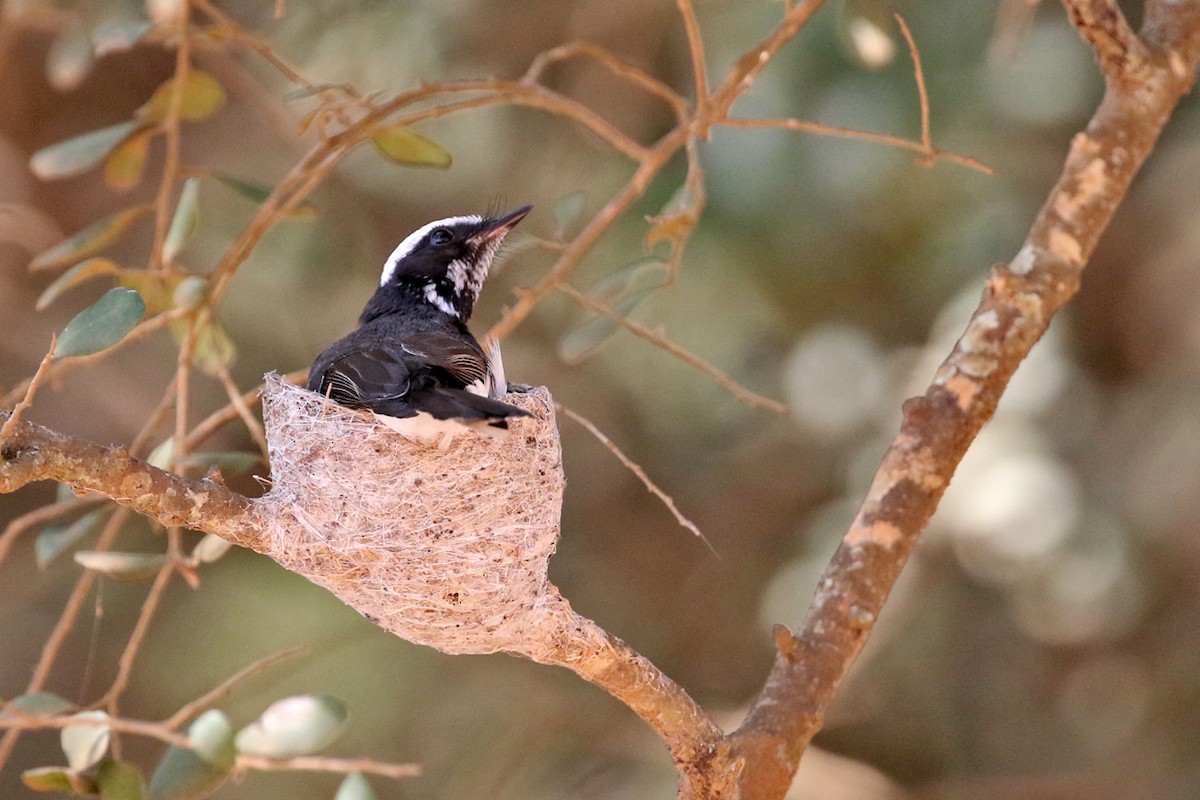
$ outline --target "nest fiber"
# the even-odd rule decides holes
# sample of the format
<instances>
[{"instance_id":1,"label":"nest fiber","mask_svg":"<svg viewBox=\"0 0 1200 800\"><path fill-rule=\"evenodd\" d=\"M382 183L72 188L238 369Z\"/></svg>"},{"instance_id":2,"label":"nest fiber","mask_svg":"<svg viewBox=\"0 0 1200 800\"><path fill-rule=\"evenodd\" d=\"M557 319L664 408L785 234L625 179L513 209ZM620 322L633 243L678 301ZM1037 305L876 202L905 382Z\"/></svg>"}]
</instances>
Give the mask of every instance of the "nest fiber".
<instances>
[{"instance_id":1,"label":"nest fiber","mask_svg":"<svg viewBox=\"0 0 1200 800\"><path fill-rule=\"evenodd\" d=\"M323 586L381 626L406 639L450 653L528 652L550 608L564 605L547 578L547 565L557 543L564 480L552 399L544 387L502 398L533 416L510 419L510 435L492 439L464 431L443 448L409 438L382 425L370 413L343 408L310 391L268 374L263 403L272 470L272 490L261 501L270 521L268 556Z\"/></svg>"}]
</instances>

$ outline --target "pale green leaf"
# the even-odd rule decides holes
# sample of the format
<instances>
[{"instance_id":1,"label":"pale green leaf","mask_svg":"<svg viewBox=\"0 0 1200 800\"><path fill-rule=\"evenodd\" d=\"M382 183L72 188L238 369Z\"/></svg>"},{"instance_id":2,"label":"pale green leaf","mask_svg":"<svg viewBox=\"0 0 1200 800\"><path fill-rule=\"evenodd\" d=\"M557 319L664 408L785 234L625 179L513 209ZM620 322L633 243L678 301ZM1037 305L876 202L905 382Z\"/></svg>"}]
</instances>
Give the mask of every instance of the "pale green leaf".
<instances>
[{"instance_id":1,"label":"pale green leaf","mask_svg":"<svg viewBox=\"0 0 1200 800\"><path fill-rule=\"evenodd\" d=\"M162 470L169 471L174 467L174 438L172 435L155 447L146 458L147 463Z\"/></svg>"},{"instance_id":2,"label":"pale green leaf","mask_svg":"<svg viewBox=\"0 0 1200 800\"><path fill-rule=\"evenodd\" d=\"M604 304L610 304L633 294L650 291L665 286L669 278L669 267L659 259L651 257L636 260L599 280L589 288L586 295Z\"/></svg>"},{"instance_id":3,"label":"pale green leaf","mask_svg":"<svg viewBox=\"0 0 1200 800\"><path fill-rule=\"evenodd\" d=\"M218 171L209 171L211 176L246 199L259 204L264 203L270 196L273 190L271 187ZM289 216L299 218L314 218L317 214L317 207L308 201L302 201L289 212Z\"/></svg>"},{"instance_id":4,"label":"pale green leaf","mask_svg":"<svg viewBox=\"0 0 1200 800\"><path fill-rule=\"evenodd\" d=\"M436 143L404 126L396 125L379 131L372 138L373 145L384 157L396 163L409 166L427 166L439 168L448 168L452 161L451 154Z\"/></svg>"},{"instance_id":5,"label":"pale green leaf","mask_svg":"<svg viewBox=\"0 0 1200 800\"><path fill-rule=\"evenodd\" d=\"M201 538L192 551L192 556L202 563L213 563L225 555L233 547L232 543L215 535L210 533Z\"/></svg>"},{"instance_id":6,"label":"pale green leaf","mask_svg":"<svg viewBox=\"0 0 1200 800\"><path fill-rule=\"evenodd\" d=\"M60 743L71 769L76 772L88 769L98 763L107 751L112 731L106 724L109 718L105 711L87 711L76 714L72 719L78 722L63 728L60 734Z\"/></svg>"},{"instance_id":7,"label":"pale green leaf","mask_svg":"<svg viewBox=\"0 0 1200 800\"><path fill-rule=\"evenodd\" d=\"M144 35L153 29L154 23L147 19L118 19L99 23L91 32L91 41L97 57L111 53L130 50Z\"/></svg>"},{"instance_id":8,"label":"pale green leaf","mask_svg":"<svg viewBox=\"0 0 1200 800\"><path fill-rule=\"evenodd\" d=\"M108 153L142 124L136 121L128 121L68 139L41 149L34 153L30 160L30 166L35 175L44 180L71 177L82 173L97 165Z\"/></svg>"},{"instance_id":9,"label":"pale green leaf","mask_svg":"<svg viewBox=\"0 0 1200 800\"><path fill-rule=\"evenodd\" d=\"M109 514L109 509L98 509L83 516L68 525L47 527L38 533L35 545L36 562L39 568L43 569L64 551L75 544L94 529Z\"/></svg>"},{"instance_id":10,"label":"pale green leaf","mask_svg":"<svg viewBox=\"0 0 1200 800\"><path fill-rule=\"evenodd\" d=\"M170 747L157 767L150 781L149 796L152 800L196 800L212 793L224 781L236 759L232 728L224 714L215 709L206 712L196 719L189 728L188 734L193 748Z\"/></svg>"},{"instance_id":11,"label":"pale green leaf","mask_svg":"<svg viewBox=\"0 0 1200 800\"><path fill-rule=\"evenodd\" d=\"M35 257L29 265L29 270L43 270L72 265L85 258L98 252L118 240L125 231L139 218L152 209L151 205L142 205L121 210L94 223Z\"/></svg>"},{"instance_id":12,"label":"pale green leaf","mask_svg":"<svg viewBox=\"0 0 1200 800\"><path fill-rule=\"evenodd\" d=\"M124 288L114 288L105 293L96 303L82 311L72 319L58 338L55 355L59 358L97 353L112 347L123 339L142 318L145 312L145 305L140 296L135 290Z\"/></svg>"},{"instance_id":13,"label":"pale green leaf","mask_svg":"<svg viewBox=\"0 0 1200 800\"><path fill-rule=\"evenodd\" d=\"M301 695L284 699L272 704L255 722L238 732L236 741L239 752L269 757L286 758L314 753L329 745L342 733L348 718L348 711L343 701L328 695Z\"/></svg>"},{"instance_id":14,"label":"pale green leaf","mask_svg":"<svg viewBox=\"0 0 1200 800\"><path fill-rule=\"evenodd\" d=\"M143 800L145 793L145 785L144 778L140 770L132 764L111 759L106 759L100 765L96 779L99 789L101 800Z\"/></svg>"},{"instance_id":15,"label":"pale green leaf","mask_svg":"<svg viewBox=\"0 0 1200 800\"><path fill-rule=\"evenodd\" d=\"M578 364L589 357L617 331L619 323L607 316L595 315L563 336L559 343L558 350L561 359L568 364ZM626 298L617 304L613 310L621 316L628 316L644 298L645 293Z\"/></svg>"},{"instance_id":16,"label":"pale green leaf","mask_svg":"<svg viewBox=\"0 0 1200 800\"><path fill-rule=\"evenodd\" d=\"M108 258L96 257L84 261L76 265L64 273L47 287L39 297L35 305L36 310L42 311L63 292L97 276L119 274L123 268Z\"/></svg>"},{"instance_id":17,"label":"pale green leaf","mask_svg":"<svg viewBox=\"0 0 1200 800\"><path fill-rule=\"evenodd\" d=\"M204 276L192 275L181 280L172 292L172 301L175 306L195 310L206 300L209 294L209 286L208 281Z\"/></svg>"},{"instance_id":18,"label":"pale green leaf","mask_svg":"<svg viewBox=\"0 0 1200 800\"><path fill-rule=\"evenodd\" d=\"M215 113L224 103L225 95L220 83L209 73L197 69L189 72L183 86L179 112L181 120L196 121L204 119ZM160 85L151 98L135 113L138 119L148 123L161 123L166 117L169 110L176 79L172 78Z\"/></svg>"},{"instance_id":19,"label":"pale green leaf","mask_svg":"<svg viewBox=\"0 0 1200 800\"><path fill-rule=\"evenodd\" d=\"M236 356L236 345L221 325L214 320L210 320L202 326L197 336L194 352L194 362L204 373L215 377L230 366Z\"/></svg>"},{"instance_id":20,"label":"pale green leaf","mask_svg":"<svg viewBox=\"0 0 1200 800\"><path fill-rule=\"evenodd\" d=\"M51 692L36 692L16 697L8 704L11 708L25 713L47 715L59 714L74 708L74 704Z\"/></svg>"},{"instance_id":21,"label":"pale green leaf","mask_svg":"<svg viewBox=\"0 0 1200 800\"><path fill-rule=\"evenodd\" d=\"M163 253L165 260L172 262L196 227L197 219L197 204L199 184L199 178L192 177L185 180L176 207L164 244Z\"/></svg>"},{"instance_id":22,"label":"pale green leaf","mask_svg":"<svg viewBox=\"0 0 1200 800\"><path fill-rule=\"evenodd\" d=\"M368 781L361 773L353 772L346 776L340 785L333 800L376 800L376 796Z\"/></svg>"},{"instance_id":23,"label":"pale green leaf","mask_svg":"<svg viewBox=\"0 0 1200 800\"><path fill-rule=\"evenodd\" d=\"M79 551L74 554L74 560L82 566L102 574L111 579L122 582L140 582L154 577L169 560L165 554L114 552Z\"/></svg>"}]
</instances>

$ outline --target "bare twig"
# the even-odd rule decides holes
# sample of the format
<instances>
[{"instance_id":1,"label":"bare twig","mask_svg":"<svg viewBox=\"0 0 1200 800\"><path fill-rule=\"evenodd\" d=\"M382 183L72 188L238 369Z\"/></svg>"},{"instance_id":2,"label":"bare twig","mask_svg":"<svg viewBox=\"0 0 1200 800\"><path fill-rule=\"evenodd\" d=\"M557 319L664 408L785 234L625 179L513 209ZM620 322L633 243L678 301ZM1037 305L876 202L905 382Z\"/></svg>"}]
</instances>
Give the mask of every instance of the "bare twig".
<instances>
[{"instance_id":1,"label":"bare twig","mask_svg":"<svg viewBox=\"0 0 1200 800\"><path fill-rule=\"evenodd\" d=\"M913 62L915 79L919 97L921 132L921 143L926 156L925 162L931 164L936 155L932 142L929 101L919 51L909 28L903 16L897 12L894 16L906 42Z\"/></svg>"},{"instance_id":2,"label":"bare twig","mask_svg":"<svg viewBox=\"0 0 1200 800\"><path fill-rule=\"evenodd\" d=\"M166 143L163 171L155 204L155 230L149 268L152 271L164 268L164 246L174 210L171 202L180 168L181 122L181 112L187 81L191 68L190 60L191 40L188 34L190 11L190 0L183 0L178 3L173 20L175 24L176 61L170 97L161 125Z\"/></svg>"},{"instance_id":3,"label":"bare twig","mask_svg":"<svg viewBox=\"0 0 1200 800\"><path fill-rule=\"evenodd\" d=\"M141 605L137 621L119 658L117 673L109 689L98 704L105 706L110 715L116 716L118 712L118 703L128 684L136 656L146 635L170 580L176 569L176 561L172 558L168 558L159 569L152 585Z\"/></svg>"},{"instance_id":4,"label":"bare twig","mask_svg":"<svg viewBox=\"0 0 1200 800\"><path fill-rule=\"evenodd\" d=\"M668 103L679 120L683 120L687 112L687 102L669 86L638 67L617 57L609 50L588 42L572 42L548 50L536 57L521 80L524 83L541 83L546 70L550 65L573 58L584 58L592 60L606 67L615 74Z\"/></svg>"},{"instance_id":5,"label":"bare twig","mask_svg":"<svg viewBox=\"0 0 1200 800\"><path fill-rule=\"evenodd\" d=\"M305 652L310 648L302 645L280 651L253 662L229 677L209 691L184 705L170 717L163 721L162 725L171 730L176 730L203 711L230 694L236 686L249 678L266 670L287 659Z\"/></svg>"},{"instance_id":6,"label":"bare twig","mask_svg":"<svg viewBox=\"0 0 1200 800\"><path fill-rule=\"evenodd\" d=\"M704 542L715 555L716 552L709 541L695 524L679 511L672 498L668 495L652 481L642 467L625 454L621 449L590 420L560 403L555 403L556 410L572 419L584 428L613 454L645 487L649 492L656 496L675 518L679 525L687 529Z\"/></svg>"},{"instance_id":7,"label":"bare twig","mask_svg":"<svg viewBox=\"0 0 1200 800\"><path fill-rule=\"evenodd\" d=\"M933 159L950 161L989 175L995 173L992 168L973 158L934 148L930 153L923 143L913 141L897 136L826 125L797 119L744 119L728 118L720 121L720 125L742 128L779 128L818 135L872 142L914 152Z\"/></svg>"},{"instance_id":8,"label":"bare twig","mask_svg":"<svg viewBox=\"0 0 1200 800\"><path fill-rule=\"evenodd\" d=\"M697 356L679 347L653 331L616 312L605 305L584 294L568 284L563 283L555 286L555 288L582 306L607 317L636 335L660 348L688 364L718 383L729 391L740 401L755 408L761 408L785 415L790 414L790 409L784 404L750 391L724 373Z\"/></svg>"},{"instance_id":9,"label":"bare twig","mask_svg":"<svg viewBox=\"0 0 1200 800\"><path fill-rule=\"evenodd\" d=\"M238 755L236 766L238 770L251 769L263 771L314 771L338 774L347 774L357 772L396 779L415 777L421 776L421 766L417 764L392 764L366 759L343 759L313 756L278 759L245 755Z\"/></svg>"},{"instance_id":10,"label":"bare twig","mask_svg":"<svg viewBox=\"0 0 1200 800\"><path fill-rule=\"evenodd\" d=\"M43 690L59 653L73 627L96 580L96 573L90 570L83 570L77 580L59 618L44 645L25 692L32 693ZM99 536L94 549L99 552L105 552L110 546L130 513L124 509L118 509L106 523ZM6 732L0 742L0 772L11 754L22 732L22 728L14 727ZM0 464L0 477L4 467Z\"/></svg>"},{"instance_id":11,"label":"bare twig","mask_svg":"<svg viewBox=\"0 0 1200 800\"><path fill-rule=\"evenodd\" d=\"M682 21L687 40L692 68L694 89L696 98L696 117L704 122L708 120L708 104L710 96L704 46L694 8L691 0L675 0ZM707 135L704 130L700 135Z\"/></svg>"},{"instance_id":12,"label":"bare twig","mask_svg":"<svg viewBox=\"0 0 1200 800\"><path fill-rule=\"evenodd\" d=\"M243 397L228 370L224 365L220 365L216 372L218 378L226 392L230 405L240 418L265 459L268 458L268 445L263 427L250 410L249 404Z\"/></svg>"},{"instance_id":13,"label":"bare twig","mask_svg":"<svg viewBox=\"0 0 1200 800\"><path fill-rule=\"evenodd\" d=\"M0 429L0 446L6 441L19 421L22 413L32 405L37 390L45 376L48 369L53 360L57 336L52 334L50 347L28 384L24 396L12 410L8 418Z\"/></svg>"}]
</instances>

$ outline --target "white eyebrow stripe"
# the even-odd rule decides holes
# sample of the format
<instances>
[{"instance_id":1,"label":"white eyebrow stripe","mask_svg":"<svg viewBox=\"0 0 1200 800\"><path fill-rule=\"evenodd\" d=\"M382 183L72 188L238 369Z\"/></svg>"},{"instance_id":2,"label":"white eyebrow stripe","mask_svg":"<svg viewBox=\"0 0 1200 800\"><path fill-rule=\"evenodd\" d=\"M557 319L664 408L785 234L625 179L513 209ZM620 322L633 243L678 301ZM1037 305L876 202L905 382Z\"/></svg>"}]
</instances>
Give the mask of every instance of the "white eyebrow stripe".
<instances>
[{"instance_id":1,"label":"white eyebrow stripe","mask_svg":"<svg viewBox=\"0 0 1200 800\"><path fill-rule=\"evenodd\" d=\"M402 240L387 259L381 274L380 285L385 285L395 272L397 262L413 251L416 247L435 227L451 227L459 223L477 224L482 221L482 217L478 215L465 215L445 218L433 221L419 228Z\"/></svg>"}]
</instances>

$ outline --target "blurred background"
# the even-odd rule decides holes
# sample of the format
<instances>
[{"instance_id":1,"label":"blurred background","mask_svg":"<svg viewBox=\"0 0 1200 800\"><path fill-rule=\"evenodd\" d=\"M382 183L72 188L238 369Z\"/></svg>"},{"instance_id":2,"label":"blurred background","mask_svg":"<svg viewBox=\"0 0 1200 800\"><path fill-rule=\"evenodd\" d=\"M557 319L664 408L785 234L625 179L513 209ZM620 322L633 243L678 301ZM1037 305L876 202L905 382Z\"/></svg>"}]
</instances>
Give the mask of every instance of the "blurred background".
<instances>
[{"instance_id":1,"label":"blurred background","mask_svg":"<svg viewBox=\"0 0 1200 800\"><path fill-rule=\"evenodd\" d=\"M704 532L713 550L687 532L610 453L571 420L560 420L568 481L562 536L550 575L577 609L638 648L733 728L772 662L771 624L796 626L898 423L901 399L920 392L968 320L992 264L1010 260L1104 88L1097 67L1057 4L899 1L923 54L936 144L994 166L994 177L943 162L924 170L909 153L877 145L775 131L718 129L702 150L709 201L676 283L655 293L632 314L757 392L786 401L790 417L747 407L689 366L621 330L581 364L564 363L559 342L590 318L562 296L549 296L504 345L510 380L549 386L558 401L589 417L650 474ZM865 652L802 768L795 798L1187 798L1200 796L1200 402L1200 112L1193 98L1182 105L1088 268L1081 295L1051 327L964 463ZM389 637L316 587L254 554L235 552L202 571L198 590L175 582L153 622L122 707L130 718L160 719L253 660L300 643L310 650L245 683L219 706L240 726L277 698L323 691L346 699L353 718L332 754L423 764L423 778L371 781L380 799L673 797L676 777L662 745L625 707L568 673L505 656L451 657ZM245 391L267 371L303 370L322 347L351 328L388 252L410 230L436 217L534 203L519 233L554 238L561 198L581 191L585 216L598 210L629 176L631 165L573 125L531 109L494 108L422 123L419 129L454 153L449 171L402 169L361 147L313 195L317 218L284 221L258 247L217 312L238 347L233 376ZM0 264L0 388L6 391L35 369L53 333L103 292L100 281L72 291L40 313L32 308L51 278L25 270L32 254L114 210L153 198L163 153L156 144L142 185L125 194L108 189L98 173L43 184L27 163L39 147L126 119L173 72L173 52L152 44L110 54L74 73L64 52L79 22L138 15L140 4L9 2L0 9ZM428 80L522 74L537 53L577 38L601 44L689 95L690 66L679 17L669 0L443 0L437 3L333 0L317 4L234 1L219 5L313 80L389 95ZM785 116L919 138L919 115L911 64L884 5L830 1L734 108L739 117ZM227 90L225 108L183 132L183 160L273 185L312 144L296 122L312 105L282 98L292 87L244 50L211 46L195 57ZM28 418L103 443L129 443L173 376L175 341L159 334L45 386ZM0 698L20 694L78 573L69 557L38 571L29 534L0 566ZM48 689L85 703L107 688L147 587L101 581L59 658ZM589 64L556 66L546 80L645 143L671 128L668 109ZM715 77L780 18L779 2L696 2ZM589 256L574 281L581 289L643 256L644 217L666 205L684 175L676 163ZM200 273L212 268L255 207L218 185L201 184L199 228L179 260ZM550 253L517 245L475 312L479 332L550 265ZM311 773L251 774L217 798L332 797L338 777ZM27 733L0 779L0 798L25 797L20 771L62 761L56 732ZM0 498L0 524L55 498L44 483ZM147 219L110 252L125 265L144 263L152 228ZM193 383L196 420L226 402L219 384L199 376ZM121 534L119 549L161 551L159 536L140 520ZM152 766L160 745L126 737L126 756ZM210 447L253 450L246 432L231 424Z\"/></svg>"}]
</instances>

